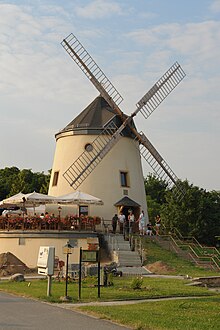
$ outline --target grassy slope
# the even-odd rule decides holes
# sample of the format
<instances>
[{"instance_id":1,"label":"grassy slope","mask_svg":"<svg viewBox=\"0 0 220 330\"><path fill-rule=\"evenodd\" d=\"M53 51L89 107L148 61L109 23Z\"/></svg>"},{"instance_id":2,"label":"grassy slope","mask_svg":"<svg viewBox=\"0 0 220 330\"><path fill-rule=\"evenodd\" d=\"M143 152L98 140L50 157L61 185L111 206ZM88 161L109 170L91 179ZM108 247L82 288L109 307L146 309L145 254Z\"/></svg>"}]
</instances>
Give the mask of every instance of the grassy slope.
<instances>
[{"instance_id":1,"label":"grassy slope","mask_svg":"<svg viewBox=\"0 0 220 330\"><path fill-rule=\"evenodd\" d=\"M146 257L145 266L152 264L156 262L161 261L168 266L166 271L162 270L162 273L159 268L156 272L158 274L183 275L188 275L192 277L205 276L212 276L216 275L220 276L220 273L210 270L195 266L194 264L179 257L175 253L162 249L153 239L144 238L143 244L145 251Z\"/></svg>"}]
</instances>

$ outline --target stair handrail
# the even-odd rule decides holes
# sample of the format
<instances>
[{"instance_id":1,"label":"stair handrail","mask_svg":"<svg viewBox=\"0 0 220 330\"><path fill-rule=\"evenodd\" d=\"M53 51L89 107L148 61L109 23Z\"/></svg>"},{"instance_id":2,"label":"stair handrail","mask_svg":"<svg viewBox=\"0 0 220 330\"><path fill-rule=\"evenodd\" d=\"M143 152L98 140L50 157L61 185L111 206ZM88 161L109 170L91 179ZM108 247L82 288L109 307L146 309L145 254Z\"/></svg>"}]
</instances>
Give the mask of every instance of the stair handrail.
<instances>
[{"instance_id":1,"label":"stair handrail","mask_svg":"<svg viewBox=\"0 0 220 330\"><path fill-rule=\"evenodd\" d=\"M193 236L183 236L180 232L176 227L171 228L173 229L167 228L167 227L163 225L164 229L169 231L169 234L172 234L172 232L179 237L179 239L183 241L188 240L194 241L197 246L202 250L206 250L209 249L214 251L213 255L214 255L218 254L216 255L220 256L220 254L219 250L215 247L209 247L201 245L201 243ZM184 242L183 244L185 244Z\"/></svg>"},{"instance_id":2,"label":"stair handrail","mask_svg":"<svg viewBox=\"0 0 220 330\"><path fill-rule=\"evenodd\" d=\"M174 237L173 238L172 234L168 234L170 235L162 235L165 236L169 236L172 241L173 241L176 246L181 247L181 245L187 246L196 257L197 258L201 260L202 259L204 260L205 259L211 262L212 261L220 271L220 260L216 254L213 258L213 256L202 255L204 256L199 256L197 253L190 244L188 244L181 242L181 244L178 244ZM215 259L217 259L218 260L219 264L217 263ZM191 253L189 253L189 254L192 258Z\"/></svg>"}]
</instances>

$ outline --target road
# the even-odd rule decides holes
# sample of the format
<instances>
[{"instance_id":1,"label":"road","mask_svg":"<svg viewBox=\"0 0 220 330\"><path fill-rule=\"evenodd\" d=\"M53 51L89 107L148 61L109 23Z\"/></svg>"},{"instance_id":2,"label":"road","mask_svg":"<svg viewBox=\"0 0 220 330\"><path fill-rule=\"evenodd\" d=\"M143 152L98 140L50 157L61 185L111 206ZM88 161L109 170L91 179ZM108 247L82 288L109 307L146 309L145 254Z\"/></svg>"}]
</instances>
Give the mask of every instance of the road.
<instances>
[{"instance_id":1,"label":"road","mask_svg":"<svg viewBox=\"0 0 220 330\"><path fill-rule=\"evenodd\" d=\"M95 330L99 329L106 330L125 330L129 328L117 325L111 322L92 317L74 311L38 301L8 294L6 293L0 292L0 330L64 330L71 330L75 329L80 330Z\"/></svg>"}]
</instances>

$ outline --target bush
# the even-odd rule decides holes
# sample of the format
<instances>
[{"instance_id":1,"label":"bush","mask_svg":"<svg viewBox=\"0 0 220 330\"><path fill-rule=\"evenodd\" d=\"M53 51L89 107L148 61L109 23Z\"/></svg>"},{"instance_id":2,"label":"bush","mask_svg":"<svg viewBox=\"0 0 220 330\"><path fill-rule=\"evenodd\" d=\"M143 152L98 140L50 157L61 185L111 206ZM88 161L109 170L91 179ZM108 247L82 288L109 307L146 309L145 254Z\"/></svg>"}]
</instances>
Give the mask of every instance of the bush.
<instances>
[{"instance_id":1,"label":"bush","mask_svg":"<svg viewBox=\"0 0 220 330\"><path fill-rule=\"evenodd\" d=\"M132 280L131 287L133 290L137 290L141 289L143 283L143 279L142 277L139 277L135 278Z\"/></svg>"}]
</instances>

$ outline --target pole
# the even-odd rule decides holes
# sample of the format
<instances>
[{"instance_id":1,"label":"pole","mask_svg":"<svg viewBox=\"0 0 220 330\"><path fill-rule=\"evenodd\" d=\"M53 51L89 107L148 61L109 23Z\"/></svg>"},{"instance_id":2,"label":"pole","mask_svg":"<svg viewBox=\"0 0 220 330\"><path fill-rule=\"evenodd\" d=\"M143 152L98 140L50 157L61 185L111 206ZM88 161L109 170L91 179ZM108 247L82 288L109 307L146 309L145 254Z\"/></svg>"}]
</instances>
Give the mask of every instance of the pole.
<instances>
[{"instance_id":1,"label":"pole","mask_svg":"<svg viewBox=\"0 0 220 330\"><path fill-rule=\"evenodd\" d=\"M68 294L67 295L68 291L68 267L69 255L67 252L66 265L66 275L65 282L66 280L65 285L66 283L65 288L65 295L67 298Z\"/></svg>"},{"instance_id":2,"label":"pole","mask_svg":"<svg viewBox=\"0 0 220 330\"><path fill-rule=\"evenodd\" d=\"M98 253L98 298L100 298L100 251L96 252Z\"/></svg>"},{"instance_id":3,"label":"pole","mask_svg":"<svg viewBox=\"0 0 220 330\"><path fill-rule=\"evenodd\" d=\"M80 248L80 254L79 269L79 286L78 290L79 288L78 294L78 298L80 301L81 297L81 287L82 271L82 248Z\"/></svg>"},{"instance_id":4,"label":"pole","mask_svg":"<svg viewBox=\"0 0 220 330\"><path fill-rule=\"evenodd\" d=\"M52 275L48 275L48 279L47 290L47 295L48 297L51 296L51 289L52 279Z\"/></svg>"}]
</instances>

